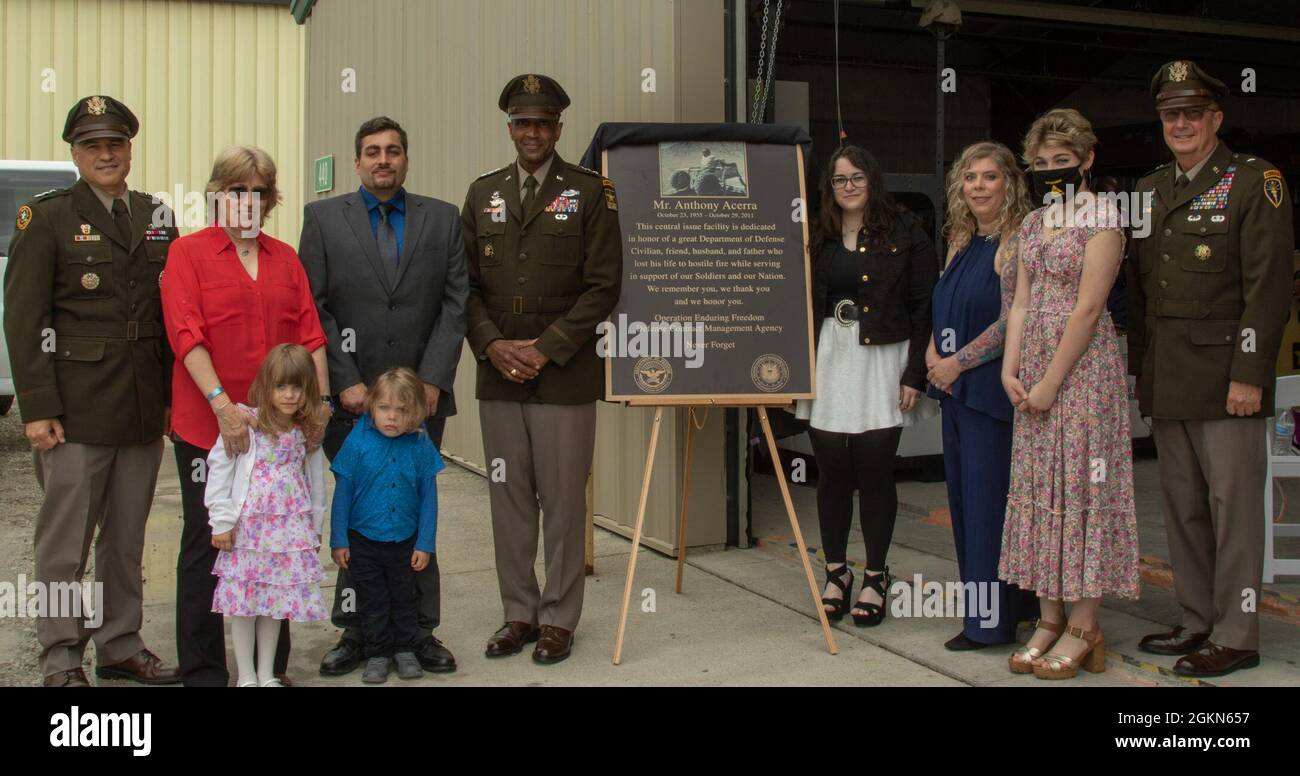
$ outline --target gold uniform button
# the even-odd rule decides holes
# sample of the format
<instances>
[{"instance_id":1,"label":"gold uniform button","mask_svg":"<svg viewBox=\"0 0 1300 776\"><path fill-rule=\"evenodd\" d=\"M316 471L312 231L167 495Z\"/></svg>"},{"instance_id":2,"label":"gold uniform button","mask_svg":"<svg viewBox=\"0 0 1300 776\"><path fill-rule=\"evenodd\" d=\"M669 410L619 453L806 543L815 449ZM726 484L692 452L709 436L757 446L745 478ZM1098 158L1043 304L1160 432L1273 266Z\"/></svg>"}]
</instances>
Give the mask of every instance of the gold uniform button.
<instances>
[{"instance_id":1,"label":"gold uniform button","mask_svg":"<svg viewBox=\"0 0 1300 776\"><path fill-rule=\"evenodd\" d=\"M1167 237L1172 235L1172 230L1167 228L1163 231L1163 235Z\"/></svg>"},{"instance_id":2,"label":"gold uniform button","mask_svg":"<svg viewBox=\"0 0 1300 776\"><path fill-rule=\"evenodd\" d=\"M1163 254L1162 257L1162 262L1166 262L1170 261L1171 257L1167 254Z\"/></svg>"},{"instance_id":3,"label":"gold uniform button","mask_svg":"<svg viewBox=\"0 0 1300 776\"><path fill-rule=\"evenodd\" d=\"M1206 227L1202 226L1199 230L1202 234L1206 233Z\"/></svg>"},{"instance_id":4,"label":"gold uniform button","mask_svg":"<svg viewBox=\"0 0 1300 776\"><path fill-rule=\"evenodd\" d=\"M858 251L861 253L865 253L866 252L866 248L864 247L859 247Z\"/></svg>"},{"instance_id":5,"label":"gold uniform button","mask_svg":"<svg viewBox=\"0 0 1300 776\"><path fill-rule=\"evenodd\" d=\"M866 313L870 310L869 306L868 306L863 305L861 309L862 313Z\"/></svg>"},{"instance_id":6,"label":"gold uniform button","mask_svg":"<svg viewBox=\"0 0 1300 776\"><path fill-rule=\"evenodd\" d=\"M865 274L861 276L861 282L865 283L869 281L869 275Z\"/></svg>"},{"instance_id":7,"label":"gold uniform button","mask_svg":"<svg viewBox=\"0 0 1300 776\"><path fill-rule=\"evenodd\" d=\"M1159 284L1161 288L1166 288L1168 284L1166 280L1160 280Z\"/></svg>"},{"instance_id":8,"label":"gold uniform button","mask_svg":"<svg viewBox=\"0 0 1300 776\"><path fill-rule=\"evenodd\" d=\"M865 344L870 344L870 338L868 337L864 337L862 341L864 345Z\"/></svg>"}]
</instances>

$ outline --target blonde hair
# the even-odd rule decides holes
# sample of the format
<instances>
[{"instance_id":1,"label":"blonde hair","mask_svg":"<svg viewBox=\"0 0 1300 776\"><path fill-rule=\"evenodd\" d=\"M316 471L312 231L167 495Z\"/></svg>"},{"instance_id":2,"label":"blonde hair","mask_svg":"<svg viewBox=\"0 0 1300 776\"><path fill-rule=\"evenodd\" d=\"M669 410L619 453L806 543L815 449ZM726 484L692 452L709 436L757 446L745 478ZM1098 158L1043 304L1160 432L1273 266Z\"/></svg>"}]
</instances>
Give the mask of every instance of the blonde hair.
<instances>
[{"instance_id":1,"label":"blonde hair","mask_svg":"<svg viewBox=\"0 0 1300 776\"><path fill-rule=\"evenodd\" d=\"M271 157L266 151L254 146L232 146L221 151L215 159L210 177L205 190L209 194L221 191L232 185L245 182L255 175L260 176L266 183L269 192L260 204L263 221L281 200L281 195L277 186L277 168Z\"/></svg>"},{"instance_id":2,"label":"blonde hair","mask_svg":"<svg viewBox=\"0 0 1300 776\"><path fill-rule=\"evenodd\" d=\"M1086 162L1089 155L1096 147L1098 140L1089 121L1078 111L1072 108L1057 108L1044 113L1035 120L1029 129L1023 141L1023 160L1026 165L1032 166L1034 158L1043 145L1061 145L1073 152L1082 162Z\"/></svg>"},{"instance_id":3,"label":"blonde hair","mask_svg":"<svg viewBox=\"0 0 1300 776\"><path fill-rule=\"evenodd\" d=\"M1013 153L1004 145L994 142L979 142L966 147L950 170L946 180L947 212L944 230L949 249L949 259L968 244L978 228L978 223L963 194L963 178L971 166L977 161L988 159L993 161L1005 180L1004 200L995 225L1003 247L1014 237L1022 221L1031 210L1027 183L1018 167ZM1000 273L1004 250L1000 249L995 260L995 270Z\"/></svg>"},{"instance_id":4,"label":"blonde hair","mask_svg":"<svg viewBox=\"0 0 1300 776\"><path fill-rule=\"evenodd\" d=\"M326 420L321 400L321 394L314 361L306 349L299 344L285 343L272 347L262 362L249 390L248 396L249 404L258 408L256 427L258 431L274 436L291 431L296 423L308 438L318 435ZM302 406L287 420L274 407L274 389L277 384L293 385L302 388Z\"/></svg>"},{"instance_id":5,"label":"blonde hair","mask_svg":"<svg viewBox=\"0 0 1300 776\"><path fill-rule=\"evenodd\" d=\"M374 406L384 397L388 397L404 407L402 414L402 433L410 433L419 429L425 421L427 406L425 402L423 382L410 368L392 368L377 377L368 392L364 405L366 413L373 415Z\"/></svg>"}]
</instances>

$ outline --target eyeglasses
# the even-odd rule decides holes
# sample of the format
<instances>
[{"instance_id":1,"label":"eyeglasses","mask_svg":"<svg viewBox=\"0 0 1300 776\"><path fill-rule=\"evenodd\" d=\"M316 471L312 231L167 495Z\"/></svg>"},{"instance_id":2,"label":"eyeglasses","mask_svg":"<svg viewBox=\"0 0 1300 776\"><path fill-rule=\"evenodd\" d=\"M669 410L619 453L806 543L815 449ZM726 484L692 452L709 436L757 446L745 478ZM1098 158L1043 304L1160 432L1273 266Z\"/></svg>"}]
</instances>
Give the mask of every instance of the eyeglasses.
<instances>
[{"instance_id":1,"label":"eyeglasses","mask_svg":"<svg viewBox=\"0 0 1300 776\"><path fill-rule=\"evenodd\" d=\"M854 188L865 188L867 181L867 175L859 173L849 177L839 175L832 177L830 181L833 188L837 190L844 190L851 182Z\"/></svg>"},{"instance_id":2,"label":"eyeglasses","mask_svg":"<svg viewBox=\"0 0 1300 776\"><path fill-rule=\"evenodd\" d=\"M1198 123L1204 119L1206 113L1216 110L1212 108L1186 108L1182 109L1170 109L1159 111L1159 116L1163 123L1168 124L1173 124L1177 122L1180 115L1186 118L1189 123Z\"/></svg>"},{"instance_id":3,"label":"eyeglasses","mask_svg":"<svg viewBox=\"0 0 1300 776\"><path fill-rule=\"evenodd\" d=\"M226 189L227 194L242 195L251 193L260 197L264 197L268 195L270 191L268 187L248 187L241 184L237 184L231 186Z\"/></svg>"}]
</instances>

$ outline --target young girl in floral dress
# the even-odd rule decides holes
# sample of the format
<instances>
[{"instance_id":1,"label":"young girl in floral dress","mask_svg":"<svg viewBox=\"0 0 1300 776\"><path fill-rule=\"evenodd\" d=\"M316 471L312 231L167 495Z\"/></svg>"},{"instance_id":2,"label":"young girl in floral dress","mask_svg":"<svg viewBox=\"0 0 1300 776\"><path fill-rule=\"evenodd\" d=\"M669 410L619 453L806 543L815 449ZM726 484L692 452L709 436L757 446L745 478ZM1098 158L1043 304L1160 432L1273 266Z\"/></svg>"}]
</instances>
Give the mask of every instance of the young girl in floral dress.
<instances>
[{"instance_id":1,"label":"young girl in floral dress","mask_svg":"<svg viewBox=\"0 0 1300 776\"><path fill-rule=\"evenodd\" d=\"M327 619L328 611L318 586L325 573L318 556L326 503L323 453L320 449L308 454L305 439L318 436L325 420L314 364L308 352L300 345L284 344L273 347L262 363L249 392L254 414L249 451L230 459L217 439L209 456L205 498L214 544L220 551L212 573L219 577L211 607L231 619L239 687L280 686L272 671L281 620L306 621Z\"/></svg>"}]
</instances>

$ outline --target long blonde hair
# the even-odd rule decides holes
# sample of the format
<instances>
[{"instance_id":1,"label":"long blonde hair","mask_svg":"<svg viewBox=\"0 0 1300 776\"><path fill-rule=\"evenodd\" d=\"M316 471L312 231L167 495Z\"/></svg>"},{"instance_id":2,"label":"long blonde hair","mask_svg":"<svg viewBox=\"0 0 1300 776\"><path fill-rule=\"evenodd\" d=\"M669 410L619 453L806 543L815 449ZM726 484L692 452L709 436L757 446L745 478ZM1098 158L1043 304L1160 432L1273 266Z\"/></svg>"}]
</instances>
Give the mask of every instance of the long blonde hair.
<instances>
[{"instance_id":1,"label":"long blonde hair","mask_svg":"<svg viewBox=\"0 0 1300 776\"><path fill-rule=\"evenodd\" d=\"M1004 144L988 141L973 144L965 148L950 170L946 180L947 212L944 230L949 249L949 258L968 244L978 229L978 223L963 195L963 177L972 164L983 159L991 159L996 165L1006 181L1003 204L998 215L996 227L1002 241L995 262L995 271L1000 272L1006 248L1031 209L1027 183L1017 164L1013 153Z\"/></svg>"}]
</instances>

